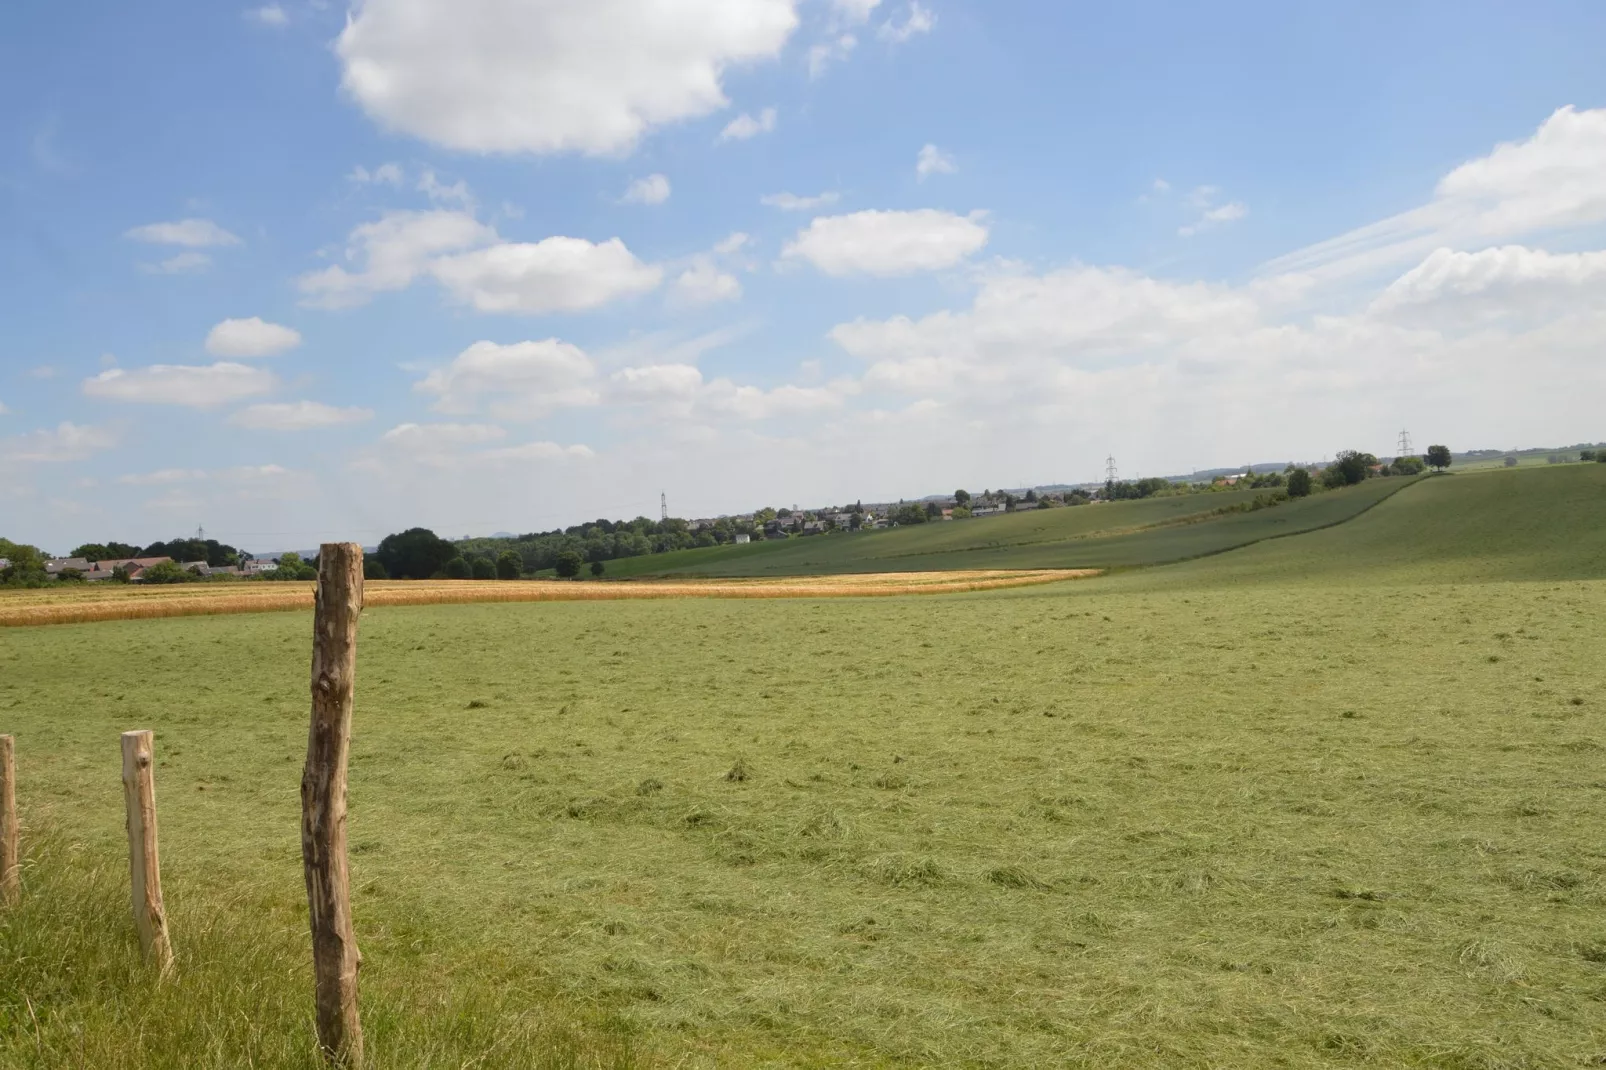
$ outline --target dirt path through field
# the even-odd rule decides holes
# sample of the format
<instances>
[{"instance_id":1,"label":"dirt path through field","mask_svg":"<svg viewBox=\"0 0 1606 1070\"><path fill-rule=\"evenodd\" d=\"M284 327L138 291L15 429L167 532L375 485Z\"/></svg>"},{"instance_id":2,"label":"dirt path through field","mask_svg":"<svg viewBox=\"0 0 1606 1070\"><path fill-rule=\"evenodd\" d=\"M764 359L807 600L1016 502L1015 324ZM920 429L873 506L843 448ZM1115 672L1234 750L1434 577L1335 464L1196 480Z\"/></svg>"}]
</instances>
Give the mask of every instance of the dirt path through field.
<instances>
[{"instance_id":1,"label":"dirt path through field","mask_svg":"<svg viewBox=\"0 0 1606 1070\"><path fill-rule=\"evenodd\" d=\"M588 581L369 581L364 598L368 607L489 602L580 601L667 598L780 598L863 597L955 593L1044 584L1099 575L1097 569L1047 569L890 573L751 579ZM313 583L243 582L152 587L102 584L80 587L0 592L0 627L308 609L313 605Z\"/></svg>"}]
</instances>

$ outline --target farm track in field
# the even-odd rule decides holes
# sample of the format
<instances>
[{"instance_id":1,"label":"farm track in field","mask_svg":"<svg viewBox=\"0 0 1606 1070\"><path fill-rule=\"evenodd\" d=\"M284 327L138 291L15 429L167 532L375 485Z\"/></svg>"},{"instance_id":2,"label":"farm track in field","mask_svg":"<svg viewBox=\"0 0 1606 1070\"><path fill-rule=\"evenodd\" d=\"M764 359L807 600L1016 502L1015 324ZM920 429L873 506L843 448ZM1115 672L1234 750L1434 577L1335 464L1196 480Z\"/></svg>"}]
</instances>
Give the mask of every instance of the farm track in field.
<instances>
[{"instance_id":1,"label":"farm track in field","mask_svg":"<svg viewBox=\"0 0 1606 1070\"><path fill-rule=\"evenodd\" d=\"M792 598L867 597L968 592L1035 585L1096 576L1100 570L1045 569L1041 570L981 570L748 579L600 582L534 581L369 581L364 594L367 607L505 602L596 601L687 598ZM0 626L23 626L312 609L314 583L201 584L150 588L134 586L93 587L67 591L26 591L0 597Z\"/></svg>"}]
</instances>

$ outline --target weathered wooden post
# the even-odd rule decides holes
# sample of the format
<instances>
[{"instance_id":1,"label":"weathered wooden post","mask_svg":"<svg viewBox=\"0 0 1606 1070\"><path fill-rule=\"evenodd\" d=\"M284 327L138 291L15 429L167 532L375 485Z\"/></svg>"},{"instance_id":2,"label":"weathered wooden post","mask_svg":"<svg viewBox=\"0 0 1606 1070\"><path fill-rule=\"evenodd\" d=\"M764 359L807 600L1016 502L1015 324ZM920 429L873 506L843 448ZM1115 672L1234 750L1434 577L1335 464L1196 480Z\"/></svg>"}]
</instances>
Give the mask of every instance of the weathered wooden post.
<instances>
[{"instance_id":1,"label":"weathered wooden post","mask_svg":"<svg viewBox=\"0 0 1606 1070\"><path fill-rule=\"evenodd\" d=\"M328 1061L352 1068L362 1063L363 1039L359 1014L357 986L360 958L351 921L346 819L347 770L354 683L358 621L363 601L363 551L357 543L324 543L319 550L311 676L311 713L307 757L302 782L302 844L314 957L316 1018L319 1046Z\"/></svg>"},{"instance_id":2,"label":"weathered wooden post","mask_svg":"<svg viewBox=\"0 0 1606 1070\"><path fill-rule=\"evenodd\" d=\"M153 769L153 733L148 730L123 732L121 736L122 766L130 857L133 917L145 958L165 974L173 964L161 887Z\"/></svg>"},{"instance_id":3,"label":"weathered wooden post","mask_svg":"<svg viewBox=\"0 0 1606 1070\"><path fill-rule=\"evenodd\" d=\"M15 905L20 896L19 822L16 810L15 789L14 739L11 734L0 735L0 902L7 906Z\"/></svg>"}]
</instances>

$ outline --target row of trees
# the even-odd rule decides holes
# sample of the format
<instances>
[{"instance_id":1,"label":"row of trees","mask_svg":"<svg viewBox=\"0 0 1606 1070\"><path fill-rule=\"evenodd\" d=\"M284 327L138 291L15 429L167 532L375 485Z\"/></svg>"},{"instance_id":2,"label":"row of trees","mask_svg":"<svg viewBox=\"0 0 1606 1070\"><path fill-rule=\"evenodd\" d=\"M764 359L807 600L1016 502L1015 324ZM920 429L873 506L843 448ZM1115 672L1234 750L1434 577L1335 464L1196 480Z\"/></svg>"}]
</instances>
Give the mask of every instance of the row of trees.
<instances>
[{"instance_id":1,"label":"row of trees","mask_svg":"<svg viewBox=\"0 0 1606 1070\"><path fill-rule=\"evenodd\" d=\"M171 557L175 561L188 563L203 562L212 567L236 566L250 557L249 553L214 539L179 538L168 541L159 541L144 547L113 541L105 543L85 543L74 549L66 556L80 558L93 562L127 558Z\"/></svg>"},{"instance_id":2,"label":"row of trees","mask_svg":"<svg viewBox=\"0 0 1606 1070\"><path fill-rule=\"evenodd\" d=\"M429 529L416 527L384 537L375 552L365 558L365 577L371 579L491 579L512 580L540 568L528 568L525 557L510 547L494 554L476 546L493 540L467 540L458 544L442 538ZM578 577L588 562L578 549L565 547L552 554L550 563L538 567L554 569L560 577ZM591 559L589 567L592 576L601 576L606 569L602 559Z\"/></svg>"}]
</instances>

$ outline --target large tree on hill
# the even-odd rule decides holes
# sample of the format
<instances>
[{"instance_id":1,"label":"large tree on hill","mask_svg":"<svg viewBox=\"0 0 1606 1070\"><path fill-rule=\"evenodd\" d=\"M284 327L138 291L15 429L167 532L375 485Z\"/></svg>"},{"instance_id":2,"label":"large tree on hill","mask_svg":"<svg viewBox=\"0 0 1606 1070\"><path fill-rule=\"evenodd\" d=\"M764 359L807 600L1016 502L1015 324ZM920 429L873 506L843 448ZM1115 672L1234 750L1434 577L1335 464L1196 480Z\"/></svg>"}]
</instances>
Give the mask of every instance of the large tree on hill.
<instances>
[{"instance_id":1,"label":"large tree on hill","mask_svg":"<svg viewBox=\"0 0 1606 1070\"><path fill-rule=\"evenodd\" d=\"M1425 458L1428 465L1441 471L1451 466L1452 462L1451 450L1445 445L1430 445L1426 451Z\"/></svg>"},{"instance_id":2,"label":"large tree on hill","mask_svg":"<svg viewBox=\"0 0 1606 1070\"><path fill-rule=\"evenodd\" d=\"M391 577L397 579L428 579L444 569L446 563L458 555L458 550L452 543L439 537L431 530L419 527L386 536L381 542L375 555L383 564Z\"/></svg>"},{"instance_id":3,"label":"large tree on hill","mask_svg":"<svg viewBox=\"0 0 1606 1070\"><path fill-rule=\"evenodd\" d=\"M1324 472L1324 483L1330 487L1335 487L1358 484L1364 481L1379 463L1375 455L1353 450L1339 451L1336 461Z\"/></svg>"},{"instance_id":4,"label":"large tree on hill","mask_svg":"<svg viewBox=\"0 0 1606 1070\"><path fill-rule=\"evenodd\" d=\"M584 561L578 552L571 550L564 550L557 554L554 564L555 571L558 576L564 578L574 578L578 576Z\"/></svg>"},{"instance_id":5,"label":"large tree on hill","mask_svg":"<svg viewBox=\"0 0 1606 1070\"><path fill-rule=\"evenodd\" d=\"M1302 468L1296 468L1287 475L1287 487L1286 492L1290 498L1301 498L1309 495L1312 490L1312 480L1309 470Z\"/></svg>"}]
</instances>

